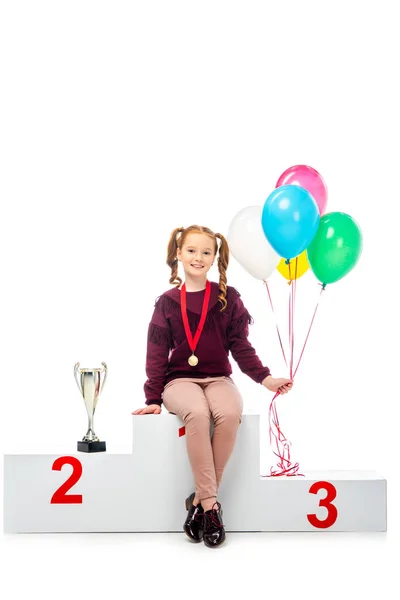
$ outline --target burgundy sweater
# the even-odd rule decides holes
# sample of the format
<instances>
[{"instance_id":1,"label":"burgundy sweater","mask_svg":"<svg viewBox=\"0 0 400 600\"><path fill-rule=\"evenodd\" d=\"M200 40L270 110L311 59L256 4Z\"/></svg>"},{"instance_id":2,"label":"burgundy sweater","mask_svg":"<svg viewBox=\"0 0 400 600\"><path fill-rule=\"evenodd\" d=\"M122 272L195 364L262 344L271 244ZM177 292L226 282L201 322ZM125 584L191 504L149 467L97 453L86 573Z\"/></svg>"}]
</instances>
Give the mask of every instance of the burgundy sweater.
<instances>
[{"instance_id":1,"label":"burgundy sweater","mask_svg":"<svg viewBox=\"0 0 400 600\"><path fill-rule=\"evenodd\" d=\"M192 353L188 344L181 315L180 298L180 290L175 287L162 294L157 300L148 331L146 366L147 381L144 386L146 404L162 404L162 393L165 385L173 379L183 377L204 378L208 377L229 376L233 373L229 358L229 350L242 372L259 384L270 374L270 368L263 366L254 349L248 340L248 325L253 321L235 288L227 286L227 307L221 314L220 310L222 305L218 300L219 289L217 283L211 281L211 292L207 316L195 353L200 362L194 367L188 365L188 359ZM190 328L193 336L199 323L205 290L197 292L187 292L187 313Z\"/></svg>"}]
</instances>

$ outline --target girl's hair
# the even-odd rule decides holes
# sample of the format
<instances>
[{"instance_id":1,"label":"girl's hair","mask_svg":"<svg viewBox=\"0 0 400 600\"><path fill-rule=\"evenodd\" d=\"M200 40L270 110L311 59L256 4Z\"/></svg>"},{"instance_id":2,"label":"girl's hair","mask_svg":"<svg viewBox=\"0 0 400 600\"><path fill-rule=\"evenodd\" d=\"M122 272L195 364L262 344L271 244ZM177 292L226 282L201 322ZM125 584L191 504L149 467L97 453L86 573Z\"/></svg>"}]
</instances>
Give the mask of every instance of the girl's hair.
<instances>
[{"instance_id":1,"label":"girl's hair","mask_svg":"<svg viewBox=\"0 0 400 600\"><path fill-rule=\"evenodd\" d=\"M214 252L218 257L219 283L219 289L220 293L218 299L222 305L221 312L225 310L227 306L226 294L227 290L227 281L226 272L229 262L229 247L227 241L223 235L212 231L206 227L196 225L192 225L186 228L181 227L177 228L172 231L168 245L167 258L167 264L171 269L171 276L168 282L179 287L183 281L178 275L178 269L177 248L182 249L186 238L191 233L206 234L214 241ZM221 241L218 249L218 244L217 239Z\"/></svg>"}]
</instances>

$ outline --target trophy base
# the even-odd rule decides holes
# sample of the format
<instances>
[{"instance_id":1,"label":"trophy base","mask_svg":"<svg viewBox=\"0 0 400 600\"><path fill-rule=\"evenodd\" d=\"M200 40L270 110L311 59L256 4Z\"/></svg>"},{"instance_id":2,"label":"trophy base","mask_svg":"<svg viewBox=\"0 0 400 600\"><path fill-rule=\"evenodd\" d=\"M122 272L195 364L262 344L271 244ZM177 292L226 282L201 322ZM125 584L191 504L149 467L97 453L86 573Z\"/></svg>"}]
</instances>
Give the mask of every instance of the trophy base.
<instances>
[{"instance_id":1,"label":"trophy base","mask_svg":"<svg viewBox=\"0 0 400 600\"><path fill-rule=\"evenodd\" d=\"M77 444L77 450L83 452L91 453L95 452L99 452L106 451L106 442L104 441L78 441Z\"/></svg>"}]
</instances>

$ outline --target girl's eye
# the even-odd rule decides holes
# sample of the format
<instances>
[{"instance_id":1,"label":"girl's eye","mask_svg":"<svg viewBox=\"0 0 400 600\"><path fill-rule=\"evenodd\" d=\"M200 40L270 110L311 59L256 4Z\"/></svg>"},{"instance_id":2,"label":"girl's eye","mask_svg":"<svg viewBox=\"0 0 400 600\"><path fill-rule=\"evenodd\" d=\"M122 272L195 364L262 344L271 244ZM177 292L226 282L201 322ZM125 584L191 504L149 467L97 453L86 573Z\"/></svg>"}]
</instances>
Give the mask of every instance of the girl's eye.
<instances>
[{"instance_id":1,"label":"girl's eye","mask_svg":"<svg viewBox=\"0 0 400 600\"><path fill-rule=\"evenodd\" d=\"M210 255L210 252L206 251L205 253L206 255Z\"/></svg>"},{"instance_id":2,"label":"girl's eye","mask_svg":"<svg viewBox=\"0 0 400 600\"><path fill-rule=\"evenodd\" d=\"M193 249L189 249L188 252L193 252L194 250Z\"/></svg>"}]
</instances>

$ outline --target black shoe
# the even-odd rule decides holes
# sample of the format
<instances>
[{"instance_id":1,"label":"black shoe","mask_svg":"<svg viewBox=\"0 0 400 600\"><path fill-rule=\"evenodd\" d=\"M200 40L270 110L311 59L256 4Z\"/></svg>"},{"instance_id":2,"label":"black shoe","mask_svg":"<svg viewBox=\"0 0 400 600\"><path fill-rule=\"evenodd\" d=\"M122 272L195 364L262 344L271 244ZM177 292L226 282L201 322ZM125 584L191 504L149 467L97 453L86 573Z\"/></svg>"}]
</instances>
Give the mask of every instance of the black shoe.
<instances>
[{"instance_id":1,"label":"black shoe","mask_svg":"<svg viewBox=\"0 0 400 600\"><path fill-rule=\"evenodd\" d=\"M204 512L204 530L203 539L206 546L211 547L217 547L225 541L226 536L222 519L222 515L223 511L219 502L215 502L212 509ZM213 507L217 506L217 508Z\"/></svg>"},{"instance_id":2,"label":"black shoe","mask_svg":"<svg viewBox=\"0 0 400 600\"><path fill-rule=\"evenodd\" d=\"M184 524L183 529L186 534L192 541L197 542L201 542L203 538L204 522L204 511L200 503L196 506L193 505L193 500L195 497L195 493L193 493L185 500L186 509L188 510L188 514Z\"/></svg>"}]
</instances>

